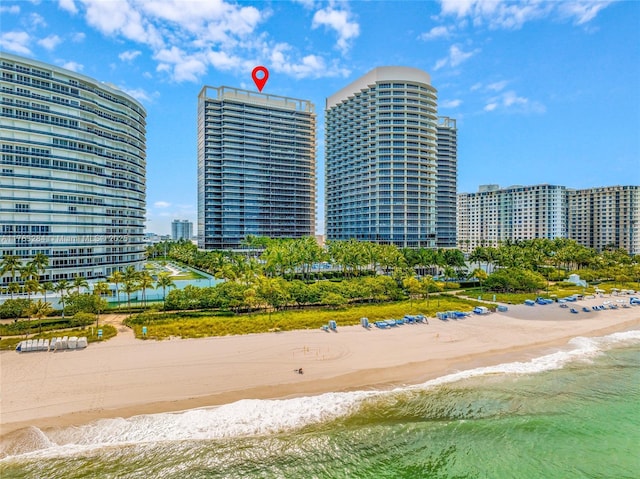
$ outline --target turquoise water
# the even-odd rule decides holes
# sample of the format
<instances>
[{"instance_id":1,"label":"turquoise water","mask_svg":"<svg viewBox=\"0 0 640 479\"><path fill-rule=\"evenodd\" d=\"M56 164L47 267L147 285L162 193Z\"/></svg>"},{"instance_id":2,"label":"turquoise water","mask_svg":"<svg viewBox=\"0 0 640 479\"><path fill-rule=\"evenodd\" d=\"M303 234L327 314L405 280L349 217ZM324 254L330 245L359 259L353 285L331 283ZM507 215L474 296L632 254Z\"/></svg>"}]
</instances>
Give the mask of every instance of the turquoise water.
<instances>
[{"instance_id":1,"label":"turquoise water","mask_svg":"<svg viewBox=\"0 0 640 479\"><path fill-rule=\"evenodd\" d=\"M5 478L409 478L640 478L640 330L595 338L576 338L562 351L529 361L459 372L421 385L388 391L336 393L278 401L246 400L220 407L97 422L86 426L42 432L35 427L15 433L3 441L0 462L0 477Z\"/></svg>"}]
</instances>

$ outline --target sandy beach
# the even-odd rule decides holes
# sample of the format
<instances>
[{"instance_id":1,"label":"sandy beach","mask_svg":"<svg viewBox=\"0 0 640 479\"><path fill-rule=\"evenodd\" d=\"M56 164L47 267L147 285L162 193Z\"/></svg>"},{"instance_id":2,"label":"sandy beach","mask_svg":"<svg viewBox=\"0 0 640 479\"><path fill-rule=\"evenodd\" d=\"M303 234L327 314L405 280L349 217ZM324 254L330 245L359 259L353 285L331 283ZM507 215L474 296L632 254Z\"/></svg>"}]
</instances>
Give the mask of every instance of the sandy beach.
<instances>
[{"instance_id":1,"label":"sandy beach","mask_svg":"<svg viewBox=\"0 0 640 479\"><path fill-rule=\"evenodd\" d=\"M246 398L281 398L330 392L415 384L456 371L532 358L567 347L570 339L577 336L600 336L614 332L640 328L640 307L574 314L555 305L510 306L508 312L446 321L430 319L428 324L405 325L387 330L366 330L360 326L338 327L338 333L313 330L201 339L174 339L162 342L138 340L124 327L116 338L81 350L59 352L0 352L0 437L27 426L43 428L82 424L101 418L124 417L223 404ZM587 300L572 304L577 309L619 299L614 297ZM304 374L294 373L297 368L303 368Z\"/></svg>"}]
</instances>

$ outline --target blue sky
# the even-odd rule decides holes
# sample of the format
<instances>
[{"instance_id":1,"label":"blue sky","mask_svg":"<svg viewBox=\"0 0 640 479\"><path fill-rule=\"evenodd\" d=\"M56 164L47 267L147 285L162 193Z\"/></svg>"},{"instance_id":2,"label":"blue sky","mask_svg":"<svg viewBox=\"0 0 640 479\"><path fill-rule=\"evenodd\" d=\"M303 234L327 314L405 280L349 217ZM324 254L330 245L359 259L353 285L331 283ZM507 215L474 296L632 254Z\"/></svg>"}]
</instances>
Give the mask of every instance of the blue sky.
<instances>
[{"instance_id":1,"label":"blue sky","mask_svg":"<svg viewBox=\"0 0 640 479\"><path fill-rule=\"evenodd\" d=\"M324 2L310 0L236 3L218 0L101 0L1 1L0 49L64 67L119 87L145 104L148 113L147 230L168 234L172 218L196 220L196 97L203 85L226 85L254 89L250 71L257 65L265 65L271 73L263 92L313 100L318 114L318 223L323 230L324 194L323 127L325 98L376 66L399 65L418 67L430 73L439 98L439 114L458 119L459 192L476 191L479 184L496 183L500 185L554 183L578 188L622 184L640 184L640 2L570 0L558 1L444 0L429 2L376 1Z\"/></svg>"}]
</instances>

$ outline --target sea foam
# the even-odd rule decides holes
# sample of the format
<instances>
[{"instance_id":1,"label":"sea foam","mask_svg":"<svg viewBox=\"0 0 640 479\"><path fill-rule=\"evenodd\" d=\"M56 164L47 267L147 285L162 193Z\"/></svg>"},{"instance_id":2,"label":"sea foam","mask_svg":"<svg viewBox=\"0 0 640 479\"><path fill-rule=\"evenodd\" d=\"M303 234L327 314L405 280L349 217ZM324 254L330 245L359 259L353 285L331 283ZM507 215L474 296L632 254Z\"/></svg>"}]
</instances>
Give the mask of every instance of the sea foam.
<instances>
[{"instance_id":1,"label":"sea foam","mask_svg":"<svg viewBox=\"0 0 640 479\"><path fill-rule=\"evenodd\" d=\"M62 428L44 432L32 427L16 434L12 439L3 441L1 450L2 462L16 458L22 459L67 456L105 447L187 440L213 440L237 437L266 435L294 431L303 427L326 422L354 414L368 400L407 391L424 390L470 378L488 375L514 375L533 374L562 368L571 362L588 360L611 348L629 346L640 343L640 331L627 331L600 337L577 337L570 340L567 349L522 362L513 362L456 372L418 385L397 388L391 391L361 391L325 394L280 400L258 400L248 399L221 406L195 409L178 412L135 416L128 418L103 419L83 426Z\"/></svg>"}]
</instances>

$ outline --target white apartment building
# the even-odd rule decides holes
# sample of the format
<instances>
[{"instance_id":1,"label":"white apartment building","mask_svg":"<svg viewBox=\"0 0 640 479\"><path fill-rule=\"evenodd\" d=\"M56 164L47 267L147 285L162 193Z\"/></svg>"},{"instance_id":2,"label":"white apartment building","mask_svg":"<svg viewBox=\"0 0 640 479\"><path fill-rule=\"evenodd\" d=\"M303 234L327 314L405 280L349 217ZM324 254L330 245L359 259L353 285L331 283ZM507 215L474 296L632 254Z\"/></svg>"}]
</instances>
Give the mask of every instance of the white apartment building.
<instances>
[{"instance_id":1,"label":"white apartment building","mask_svg":"<svg viewBox=\"0 0 640 479\"><path fill-rule=\"evenodd\" d=\"M572 190L568 191L569 238L576 240L580 244L600 250L609 247L621 248L634 255L640 254L640 186L614 186Z\"/></svg>"},{"instance_id":2,"label":"white apartment building","mask_svg":"<svg viewBox=\"0 0 640 479\"><path fill-rule=\"evenodd\" d=\"M436 153L437 95L429 75L421 70L408 67L387 66L374 69L326 99L325 158L325 220L327 240L341 240L354 239L407 247L436 247Z\"/></svg>"},{"instance_id":3,"label":"white apartment building","mask_svg":"<svg viewBox=\"0 0 640 479\"><path fill-rule=\"evenodd\" d=\"M88 278L103 278L130 265L139 267L144 259L143 235L145 210L146 133L146 111L138 101L114 87L75 72L34 60L0 52L0 196L0 256L15 255L26 261L39 252L49 256L49 266L40 278L43 282L74 278L77 274ZM0 281L5 286L11 279L7 273Z\"/></svg>"},{"instance_id":4,"label":"white apartment building","mask_svg":"<svg viewBox=\"0 0 640 479\"><path fill-rule=\"evenodd\" d=\"M469 253L478 246L497 246L500 241L522 239L567 237L567 192L564 186L542 184L530 186L513 186L501 189L498 185L481 185L477 193L462 193L458 195L457 214L457 234L458 248Z\"/></svg>"}]
</instances>

